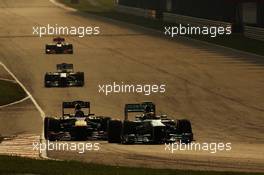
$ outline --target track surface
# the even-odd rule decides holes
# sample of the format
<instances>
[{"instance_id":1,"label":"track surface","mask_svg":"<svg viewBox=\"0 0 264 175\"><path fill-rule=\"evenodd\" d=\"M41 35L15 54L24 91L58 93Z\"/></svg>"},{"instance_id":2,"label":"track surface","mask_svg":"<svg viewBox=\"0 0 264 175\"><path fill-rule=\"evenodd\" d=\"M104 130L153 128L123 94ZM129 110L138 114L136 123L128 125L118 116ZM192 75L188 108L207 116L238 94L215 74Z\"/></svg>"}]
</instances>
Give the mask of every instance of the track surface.
<instances>
[{"instance_id":1,"label":"track surface","mask_svg":"<svg viewBox=\"0 0 264 175\"><path fill-rule=\"evenodd\" d=\"M127 146L103 143L101 151L94 153L79 154L72 152L49 152L49 156L65 159L76 159L85 161L117 165L138 165L156 168L180 168L249 171L264 171L264 134L264 89L264 62L262 58L208 45L185 39L177 39L171 41L151 32L130 25L68 11L56 7L47 0L0 0L0 60L8 66L33 95L47 115L59 115L61 110L61 101L66 100L89 100L92 104L92 111L99 115L106 115L123 119L123 107L125 103L148 101L156 102L158 113L165 113L174 118L189 118L193 124L193 129L197 142L232 142L232 151L213 154L206 152L187 152L179 151L173 154L164 153L164 146L150 145L152 146L137 145ZM44 55L44 45L52 40L52 36L40 38L32 35L32 27L46 24L66 26L100 26L102 35L82 38L72 37L66 37L68 42L73 43L75 50L75 55ZM43 89L43 77L46 71L55 71L55 64L64 62L74 63L75 70L85 71L86 83L84 88ZM26 107L21 111L28 120L21 120L16 111L12 121L14 127L5 127L4 121L11 120L6 118L4 109L0 111L0 132L4 134L27 133L40 134L42 126L41 119L37 112ZM113 94L108 96L98 93L98 85L112 83L113 81L131 84L167 84L166 93L148 96L132 94Z\"/></svg>"}]
</instances>

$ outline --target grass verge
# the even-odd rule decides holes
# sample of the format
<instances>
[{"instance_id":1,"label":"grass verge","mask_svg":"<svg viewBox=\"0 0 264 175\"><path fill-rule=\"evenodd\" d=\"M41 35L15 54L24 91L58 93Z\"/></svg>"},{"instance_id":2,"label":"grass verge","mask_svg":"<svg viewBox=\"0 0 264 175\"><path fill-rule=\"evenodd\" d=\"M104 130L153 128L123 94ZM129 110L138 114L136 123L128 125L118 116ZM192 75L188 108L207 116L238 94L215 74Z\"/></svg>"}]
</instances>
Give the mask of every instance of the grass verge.
<instances>
[{"instance_id":1,"label":"grass verge","mask_svg":"<svg viewBox=\"0 0 264 175\"><path fill-rule=\"evenodd\" d=\"M114 0L79 0L79 4L72 4L70 0L58 0L58 1L81 11L99 16L101 16L121 21L138 25L164 32L164 26L176 26L179 24L167 23L161 20L149 19L132 15L120 13L114 10ZM235 49L252 53L260 55L264 55L264 42L244 37L242 34L233 34L230 36L224 36L220 37L212 38L208 36L186 36L195 39L200 40L219 45Z\"/></svg>"},{"instance_id":2,"label":"grass verge","mask_svg":"<svg viewBox=\"0 0 264 175\"><path fill-rule=\"evenodd\" d=\"M261 173L249 173L227 172L220 172L198 171L174 170L163 170L142 168L138 168L118 167L102 165L90 164L74 161L65 161L43 160L38 160L26 158L14 157L4 156L0 156L0 174L10 175L17 174L28 174L51 175L135 175L133 174L142 175L261 175Z\"/></svg>"},{"instance_id":3,"label":"grass verge","mask_svg":"<svg viewBox=\"0 0 264 175\"><path fill-rule=\"evenodd\" d=\"M23 99L26 95L22 88L18 85L18 84L6 81L4 81L0 80L0 105L4 105L10 103Z\"/></svg>"}]
</instances>

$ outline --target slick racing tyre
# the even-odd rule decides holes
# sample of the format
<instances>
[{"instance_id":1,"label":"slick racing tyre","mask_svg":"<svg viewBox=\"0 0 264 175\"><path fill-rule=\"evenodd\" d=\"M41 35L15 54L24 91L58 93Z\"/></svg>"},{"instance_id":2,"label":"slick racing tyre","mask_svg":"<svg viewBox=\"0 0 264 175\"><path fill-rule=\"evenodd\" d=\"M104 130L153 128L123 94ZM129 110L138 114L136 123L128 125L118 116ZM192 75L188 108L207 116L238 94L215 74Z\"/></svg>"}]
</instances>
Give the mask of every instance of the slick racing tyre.
<instances>
[{"instance_id":1,"label":"slick racing tyre","mask_svg":"<svg viewBox=\"0 0 264 175\"><path fill-rule=\"evenodd\" d=\"M108 142L111 143L121 143L121 134L122 126L122 122L117 120L109 120L108 123L107 134L108 132Z\"/></svg>"},{"instance_id":2,"label":"slick racing tyre","mask_svg":"<svg viewBox=\"0 0 264 175\"><path fill-rule=\"evenodd\" d=\"M192 126L190 121L185 119L181 119L183 120L178 120L176 128L177 128L177 133L181 135L182 135L181 142L182 140L182 142L187 144L192 142L193 141L193 137Z\"/></svg>"},{"instance_id":3,"label":"slick racing tyre","mask_svg":"<svg viewBox=\"0 0 264 175\"><path fill-rule=\"evenodd\" d=\"M136 122L128 121L124 121L123 124L122 131L122 135L121 140L122 144L134 144L135 142L135 137L133 136L131 138L131 134L132 135L136 135L136 130L137 124Z\"/></svg>"},{"instance_id":4,"label":"slick racing tyre","mask_svg":"<svg viewBox=\"0 0 264 175\"><path fill-rule=\"evenodd\" d=\"M58 133L60 129L60 125L59 121L53 118L46 117L44 120L44 136L46 140L50 140L52 141L56 140L55 134L57 131Z\"/></svg>"}]
</instances>

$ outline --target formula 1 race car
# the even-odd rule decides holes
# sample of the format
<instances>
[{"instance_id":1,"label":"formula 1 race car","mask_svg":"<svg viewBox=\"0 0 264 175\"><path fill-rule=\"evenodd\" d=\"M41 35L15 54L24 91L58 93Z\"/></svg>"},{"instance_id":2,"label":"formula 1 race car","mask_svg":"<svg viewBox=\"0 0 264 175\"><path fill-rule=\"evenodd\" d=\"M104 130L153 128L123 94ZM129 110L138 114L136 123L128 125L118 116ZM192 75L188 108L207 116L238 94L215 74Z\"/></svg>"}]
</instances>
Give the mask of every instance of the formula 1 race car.
<instances>
[{"instance_id":1,"label":"formula 1 race car","mask_svg":"<svg viewBox=\"0 0 264 175\"><path fill-rule=\"evenodd\" d=\"M73 45L65 42L65 40L66 39L59 37L53 39L53 43L49 44L46 44L46 49L45 47L46 54L73 54Z\"/></svg>"},{"instance_id":2,"label":"formula 1 race car","mask_svg":"<svg viewBox=\"0 0 264 175\"><path fill-rule=\"evenodd\" d=\"M52 141L59 141L82 140L107 140L107 124L110 117L95 116L95 115L90 113L90 102L78 101L71 102L62 102L62 117L58 118L46 117L44 121L44 131L45 139ZM73 110L74 108L74 114L68 110Z\"/></svg>"},{"instance_id":3,"label":"formula 1 race car","mask_svg":"<svg viewBox=\"0 0 264 175\"><path fill-rule=\"evenodd\" d=\"M57 72L47 72L45 75L44 79L44 83L45 87L80 87L84 86L84 73L82 72L74 72L73 68L73 64L61 63L63 64L57 64Z\"/></svg>"},{"instance_id":4,"label":"formula 1 race car","mask_svg":"<svg viewBox=\"0 0 264 175\"><path fill-rule=\"evenodd\" d=\"M155 108L155 104L151 102L144 102L140 104L125 104L125 119L123 122L118 120L110 120L108 124L108 143L116 143L129 144L142 143L149 144L147 143L155 144L170 143L179 141L182 143L190 143L193 139L193 135L192 131L191 122L185 119L183 120L179 120L175 121L168 118L164 115L160 116L156 116ZM141 112L143 114L136 116L135 121L128 121L128 112Z\"/></svg>"}]
</instances>

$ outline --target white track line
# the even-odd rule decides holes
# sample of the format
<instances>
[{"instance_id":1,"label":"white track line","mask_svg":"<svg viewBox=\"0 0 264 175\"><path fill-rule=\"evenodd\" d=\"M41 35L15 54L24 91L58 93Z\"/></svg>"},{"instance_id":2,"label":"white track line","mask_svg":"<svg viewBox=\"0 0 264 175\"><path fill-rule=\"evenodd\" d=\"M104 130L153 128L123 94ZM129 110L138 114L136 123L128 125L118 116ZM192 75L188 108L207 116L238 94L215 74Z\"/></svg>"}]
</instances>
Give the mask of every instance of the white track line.
<instances>
[{"instance_id":1,"label":"white track line","mask_svg":"<svg viewBox=\"0 0 264 175\"><path fill-rule=\"evenodd\" d=\"M37 102L36 101L35 99L31 94L26 88L18 79L2 62L0 62L0 64L12 77L21 87L26 93L33 103L39 112L41 117L42 117L42 118L44 122L45 117L45 113L44 112ZM44 158L48 158L47 155L47 151L43 151L45 152L40 152L40 157ZM40 142L44 144L45 144L44 132L42 132L42 134Z\"/></svg>"},{"instance_id":2,"label":"white track line","mask_svg":"<svg viewBox=\"0 0 264 175\"><path fill-rule=\"evenodd\" d=\"M0 109L4 108L18 104L23 102L30 98L29 96L26 97L18 101L4 105L0 106Z\"/></svg>"},{"instance_id":3,"label":"white track line","mask_svg":"<svg viewBox=\"0 0 264 175\"><path fill-rule=\"evenodd\" d=\"M67 6L63 4L58 2L55 0L49 0L49 1L58 7L65 9L69 11L76 12L77 10L73 8Z\"/></svg>"}]
</instances>

